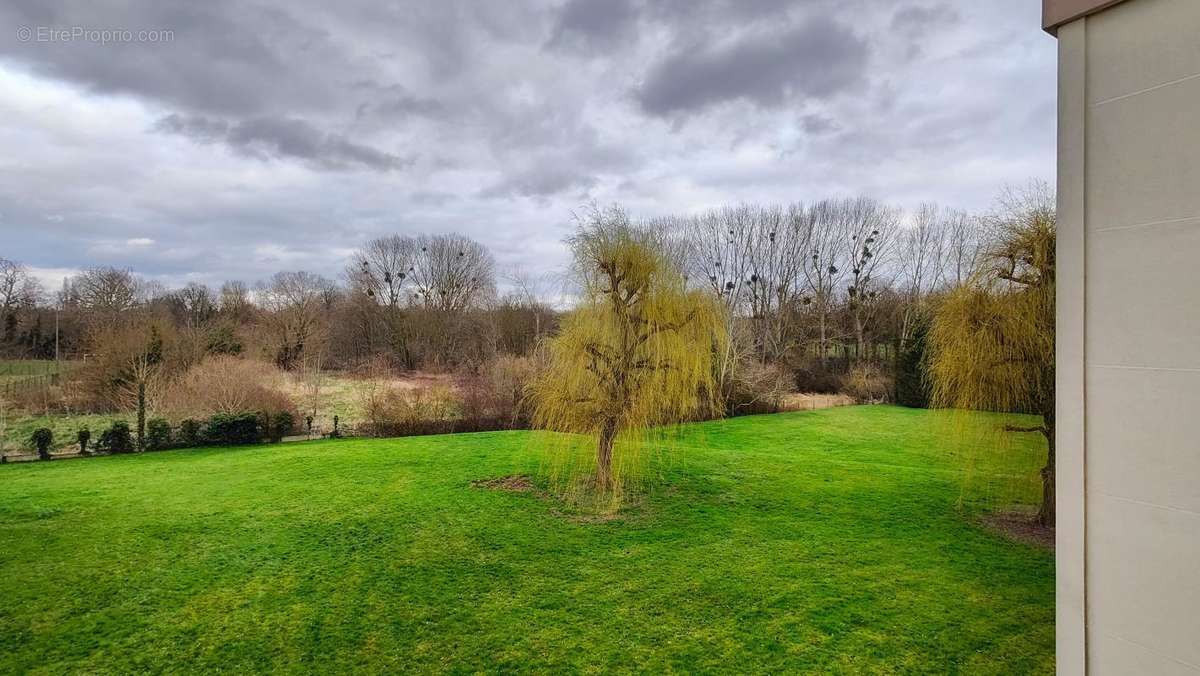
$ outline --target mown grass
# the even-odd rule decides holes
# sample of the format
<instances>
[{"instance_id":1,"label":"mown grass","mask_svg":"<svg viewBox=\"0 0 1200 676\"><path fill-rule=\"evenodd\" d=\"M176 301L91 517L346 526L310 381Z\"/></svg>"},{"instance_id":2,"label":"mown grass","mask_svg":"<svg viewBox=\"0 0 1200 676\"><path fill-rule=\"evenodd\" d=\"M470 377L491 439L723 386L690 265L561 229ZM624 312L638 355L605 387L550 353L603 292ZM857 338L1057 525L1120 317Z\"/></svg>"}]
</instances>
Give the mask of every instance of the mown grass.
<instances>
[{"instance_id":1,"label":"mown grass","mask_svg":"<svg viewBox=\"0 0 1200 676\"><path fill-rule=\"evenodd\" d=\"M675 671L897 673L1052 673L1054 664L1053 554L995 536L975 525L974 512L1041 463L1032 439L993 453L977 452L999 417L976 415L946 426L935 413L887 407L852 407L696 424L680 431L644 494L610 519L583 516L548 496L472 488L472 480L538 472L542 433L510 432L387 440L324 441L249 448L192 450L0 467L0 672L295 671L539 671L544 672ZM962 481L966 457L973 458L970 484Z\"/></svg>"}]
</instances>

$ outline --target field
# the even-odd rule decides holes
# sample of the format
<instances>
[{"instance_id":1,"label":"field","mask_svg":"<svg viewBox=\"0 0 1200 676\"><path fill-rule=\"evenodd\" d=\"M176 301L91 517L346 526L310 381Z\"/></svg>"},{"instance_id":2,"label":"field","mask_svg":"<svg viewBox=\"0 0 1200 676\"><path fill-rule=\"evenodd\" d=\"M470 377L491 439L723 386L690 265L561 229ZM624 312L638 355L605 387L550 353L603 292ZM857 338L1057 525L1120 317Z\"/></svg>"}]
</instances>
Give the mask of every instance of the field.
<instances>
[{"instance_id":1,"label":"field","mask_svg":"<svg viewBox=\"0 0 1200 676\"><path fill-rule=\"evenodd\" d=\"M1054 666L1054 554L1008 540L977 525L981 509L1003 502L1032 500L1040 457L1032 439L989 452L999 415L957 416L876 405L751 417L686 426L655 465L655 481L613 517L578 511L535 489L548 434L509 432L386 440L320 441L236 449L207 449L0 466L0 673L266 671L539 671L543 672L678 671L1052 674ZM534 491L493 490L471 482L516 475L533 476Z\"/></svg>"},{"instance_id":2,"label":"field","mask_svg":"<svg viewBox=\"0 0 1200 676\"><path fill-rule=\"evenodd\" d=\"M327 432L333 428L333 416L338 416L343 429L355 426L363 420L361 390L373 381L336 372L326 372L316 376L309 374L282 374L274 385L292 398L303 415L314 412L314 431ZM36 428L45 427L53 431L56 449L74 448L77 431L86 426L92 433L93 440L115 420L125 420L133 425L135 412L88 414L52 413L48 415L0 408L0 452L13 456L34 454L29 437ZM400 377L378 377L373 380L376 386L400 389L426 388L449 389L455 385L450 375L416 373ZM0 385L6 372L12 372L12 377L24 379L53 368L53 362L19 361L0 361ZM150 418L159 414L153 410L149 412ZM797 407L811 408L810 404Z\"/></svg>"}]
</instances>

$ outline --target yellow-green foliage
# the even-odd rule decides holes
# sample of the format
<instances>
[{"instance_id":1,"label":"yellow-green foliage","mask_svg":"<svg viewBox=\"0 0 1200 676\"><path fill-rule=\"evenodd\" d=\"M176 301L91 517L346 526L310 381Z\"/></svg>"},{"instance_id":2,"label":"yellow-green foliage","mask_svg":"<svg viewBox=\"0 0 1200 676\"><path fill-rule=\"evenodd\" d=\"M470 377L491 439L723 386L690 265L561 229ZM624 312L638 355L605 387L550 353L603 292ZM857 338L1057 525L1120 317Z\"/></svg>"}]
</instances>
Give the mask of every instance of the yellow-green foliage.
<instances>
[{"instance_id":1,"label":"yellow-green foliage","mask_svg":"<svg viewBox=\"0 0 1200 676\"><path fill-rule=\"evenodd\" d=\"M1047 463L1041 472L1043 500L1038 519L1046 526L1054 523L1054 485L1055 213L1048 199L1016 205L996 221L995 240L986 252L985 264L968 283L948 293L939 304L928 336L929 368L933 405L946 408L1025 412L1042 416L1041 425L1008 429L1043 433L1048 443Z\"/></svg>"},{"instance_id":2,"label":"yellow-green foliage","mask_svg":"<svg viewBox=\"0 0 1200 676\"><path fill-rule=\"evenodd\" d=\"M556 468L570 480L594 472L596 486L603 492L618 493L637 474L640 443L652 427L708 415L718 410L713 368L714 349L721 349L726 339L721 310L709 294L688 290L681 272L664 256L653 234L630 224L622 210L590 211L570 243L574 254L574 272L581 289L579 304L564 320L559 334L547 344L549 363L531 387L535 425L546 429L588 435L596 441L596 454L587 465Z\"/></svg>"},{"instance_id":3,"label":"yellow-green foliage","mask_svg":"<svg viewBox=\"0 0 1200 676\"><path fill-rule=\"evenodd\" d=\"M1053 213L1036 210L1004 222L996 243L988 251L988 264L970 282L950 292L939 305L928 337L933 398L935 405L954 408L1045 413L1053 406L1055 294L1054 265L1055 225Z\"/></svg>"}]
</instances>

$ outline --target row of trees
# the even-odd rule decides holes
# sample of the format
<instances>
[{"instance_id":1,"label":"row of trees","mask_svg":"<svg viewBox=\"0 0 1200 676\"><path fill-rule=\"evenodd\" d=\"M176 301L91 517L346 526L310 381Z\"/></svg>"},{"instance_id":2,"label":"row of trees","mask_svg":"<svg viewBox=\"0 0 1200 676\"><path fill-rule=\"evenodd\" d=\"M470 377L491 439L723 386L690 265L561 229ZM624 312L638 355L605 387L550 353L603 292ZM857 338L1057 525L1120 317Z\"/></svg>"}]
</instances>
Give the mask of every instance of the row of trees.
<instances>
[{"instance_id":1,"label":"row of trees","mask_svg":"<svg viewBox=\"0 0 1200 676\"><path fill-rule=\"evenodd\" d=\"M561 314L523 278L507 279L509 292L498 294L496 266L486 247L462 235L389 235L368 242L353 254L340 280L305 271L280 272L254 286L231 280L214 289L194 282L172 290L123 269L96 266L69 278L55 295L46 292L23 265L5 260L0 267L0 307L5 325L0 351L8 356L86 358L95 363L130 364L118 378L106 367L82 407L115 407L129 400L126 385L147 369L145 353L158 351L159 369L179 373L211 354L261 358L289 371L343 369L382 359L397 369L476 369L497 354L527 355L555 328ZM639 228L655 234L657 251L682 273L685 287L712 295L722 309L727 337L715 366L724 401L733 401L737 389L762 389L763 365L773 368L765 378L805 390L831 391L839 386L839 376L857 364L876 364L886 371L927 322L929 298L964 281L977 264L986 220L927 204L910 214L866 197L781 206L744 205L638 223Z\"/></svg>"}]
</instances>

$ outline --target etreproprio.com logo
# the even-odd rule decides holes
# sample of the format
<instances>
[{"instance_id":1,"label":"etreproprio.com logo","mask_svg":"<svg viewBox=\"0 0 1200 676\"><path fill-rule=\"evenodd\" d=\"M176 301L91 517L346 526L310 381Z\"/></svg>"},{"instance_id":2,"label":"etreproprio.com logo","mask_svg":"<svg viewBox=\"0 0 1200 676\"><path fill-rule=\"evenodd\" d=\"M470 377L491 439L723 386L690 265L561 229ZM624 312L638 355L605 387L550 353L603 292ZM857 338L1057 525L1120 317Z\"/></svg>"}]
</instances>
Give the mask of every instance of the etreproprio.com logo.
<instances>
[{"instance_id":1,"label":"etreproprio.com logo","mask_svg":"<svg viewBox=\"0 0 1200 676\"><path fill-rule=\"evenodd\" d=\"M135 29L113 28L95 28L80 26L61 27L47 26L30 26L22 25L17 28L16 37L21 42L54 43L65 43L80 42L101 44L150 43L172 42L174 38L174 31L170 29Z\"/></svg>"}]
</instances>

